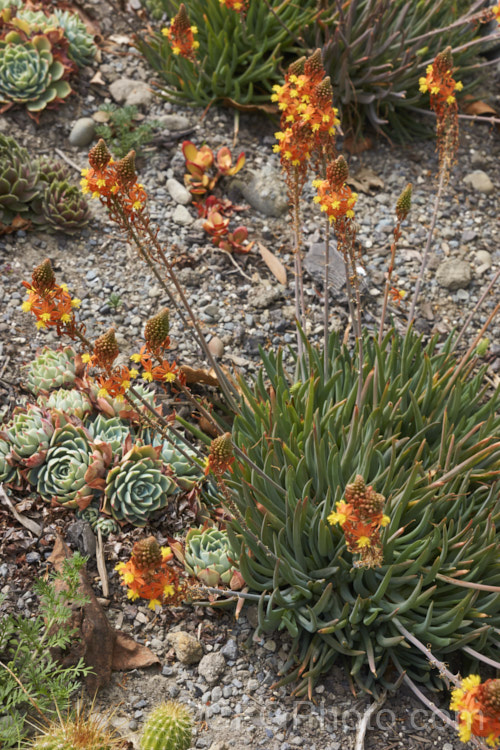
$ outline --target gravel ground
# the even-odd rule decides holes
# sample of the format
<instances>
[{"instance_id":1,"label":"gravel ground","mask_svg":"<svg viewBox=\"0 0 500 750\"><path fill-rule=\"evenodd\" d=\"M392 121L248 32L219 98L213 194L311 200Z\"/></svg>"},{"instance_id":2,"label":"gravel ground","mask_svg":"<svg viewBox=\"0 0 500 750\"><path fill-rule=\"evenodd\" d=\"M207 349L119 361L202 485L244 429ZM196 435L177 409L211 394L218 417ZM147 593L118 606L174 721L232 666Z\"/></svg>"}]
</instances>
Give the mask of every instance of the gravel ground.
<instances>
[{"instance_id":1,"label":"gravel ground","mask_svg":"<svg viewBox=\"0 0 500 750\"><path fill-rule=\"evenodd\" d=\"M316 689L313 702L295 700L286 689L272 687L290 644L282 633L252 642L256 612L246 605L237 623L229 612L196 607L154 613L142 606L127 604L113 572L108 612L111 622L151 647L161 660L161 667L114 675L111 686L101 695L101 705L120 704L114 719L133 738L149 708L164 697L176 697L192 707L196 722L194 747L215 750L241 750L248 747L270 750L336 750L353 748L356 724L368 701L352 695L346 672L337 667ZM263 243L288 269L288 285L280 286L254 247L248 255L229 258L212 247L193 209L173 200L169 180L183 181L183 159L179 145L186 136L198 145L206 141L213 150L233 142L234 114L211 108L203 119L199 110L179 108L149 97L145 83L151 75L125 44L102 56L99 68L104 84L87 84L97 68L84 75L77 98L56 112L45 113L38 128L20 111L0 118L0 131L12 134L33 153L54 154L57 147L78 167L85 166L87 149L69 145L68 136L76 119L96 113L113 84L125 77L142 83L144 115L163 119L171 144L151 150L139 175L149 194L151 215L160 227L160 238L176 245L171 254L208 339L218 337L222 363L245 373L254 372L259 359L258 348L294 343L292 257L287 215L269 216L249 206L239 217L248 227L251 240ZM18 401L19 368L44 343L56 343L52 333L37 333L31 320L19 310L23 294L19 281L30 277L33 266L49 256L58 275L82 301L81 315L91 339L115 324L124 350L141 337L144 320L169 301L93 202L94 216L88 229L74 238L22 232L0 238L0 277L2 300L0 319L1 397L4 411ZM483 125L462 125L459 155L439 218L416 324L422 332L444 334L463 323L500 265L497 192L500 182L499 133ZM415 184L411 220L404 226L397 259L398 287L410 294L415 283L433 203L436 162L433 141L394 147L382 139L369 151L349 159L351 174L370 169L376 180L368 194L361 192L356 212L366 273L365 320L368 326L375 321L389 255L395 201L407 182ZM8 595L8 607L30 614L35 604L29 581L42 573L57 529L65 535L74 518L70 512L42 508L44 536L38 541L14 522L2 505L0 590ZM244 149L247 159L245 171L223 189L235 202L260 204L277 212L283 207L284 186L272 148L275 124L259 115L241 115L235 155ZM373 719L364 745L367 750L434 748L453 750L463 746L452 731L434 722L432 714L401 688ZM322 222L309 186L304 193L304 239L308 252L305 288L311 337L320 336L323 286L314 271L318 261ZM180 363L203 365L199 351L177 318L172 314L172 346ZM172 633L184 631L203 645L196 662L187 665ZM135 532L107 543L109 569L130 550ZM491 345L487 356L493 380L500 366L500 325L496 322L489 333ZM347 318L342 289L332 296L332 326L345 327ZM497 299L492 293L473 317L469 337L479 330ZM405 321L405 301L393 311L396 320ZM108 301L113 292L123 301L116 311Z\"/></svg>"}]
</instances>

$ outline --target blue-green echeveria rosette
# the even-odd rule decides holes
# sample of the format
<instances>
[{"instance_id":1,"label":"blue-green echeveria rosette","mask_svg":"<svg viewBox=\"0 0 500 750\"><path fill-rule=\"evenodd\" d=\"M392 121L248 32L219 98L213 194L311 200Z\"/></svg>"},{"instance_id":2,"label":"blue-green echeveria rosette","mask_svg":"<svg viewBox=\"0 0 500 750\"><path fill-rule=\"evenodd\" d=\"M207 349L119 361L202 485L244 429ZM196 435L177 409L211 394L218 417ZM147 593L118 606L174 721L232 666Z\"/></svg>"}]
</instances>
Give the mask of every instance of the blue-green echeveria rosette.
<instances>
[{"instance_id":1,"label":"blue-green echeveria rosette","mask_svg":"<svg viewBox=\"0 0 500 750\"><path fill-rule=\"evenodd\" d=\"M117 417L107 418L102 414L98 414L95 420L85 422L85 426L94 441L104 442L109 444L114 455L121 457L123 444L128 436L132 434L130 426Z\"/></svg>"},{"instance_id":2,"label":"blue-green echeveria rosette","mask_svg":"<svg viewBox=\"0 0 500 750\"><path fill-rule=\"evenodd\" d=\"M53 57L51 43L45 35L37 35L28 40L24 39L18 32L12 30L0 42L0 102L4 110L17 103L25 105L29 113L39 113L49 104L66 98L71 92L71 88L67 81L62 80L65 70L64 65Z\"/></svg>"},{"instance_id":3,"label":"blue-green echeveria rosette","mask_svg":"<svg viewBox=\"0 0 500 750\"><path fill-rule=\"evenodd\" d=\"M110 513L118 522L127 522L137 526L145 526L149 518L153 513L166 507L169 495L173 494L177 489L175 482L164 473L164 467L159 457L160 450L150 445L140 445L136 444L125 454L119 464L110 470L106 479L105 496L105 510Z\"/></svg>"},{"instance_id":4,"label":"blue-green echeveria rosette","mask_svg":"<svg viewBox=\"0 0 500 750\"><path fill-rule=\"evenodd\" d=\"M161 444L161 457L164 463L169 466L174 473L177 484L183 489L188 491L192 489L204 476L203 470L196 460L197 455L195 451L179 439L175 437L172 432L170 440L164 440L160 436L156 436L153 442L154 445Z\"/></svg>"},{"instance_id":5,"label":"blue-green echeveria rosette","mask_svg":"<svg viewBox=\"0 0 500 750\"><path fill-rule=\"evenodd\" d=\"M81 420L87 415L92 412L92 405L89 398L84 392L74 389L68 390L64 388L60 388L52 391L48 397L41 395L37 400L38 405L47 410L56 410L75 417Z\"/></svg>"},{"instance_id":6,"label":"blue-green echeveria rosette","mask_svg":"<svg viewBox=\"0 0 500 750\"><path fill-rule=\"evenodd\" d=\"M92 36L87 30L85 25L76 14L65 11L59 9L55 9L54 14L51 18L64 30L64 34L69 43L68 54L71 60L79 67L83 67L92 63L97 52L97 48L93 41Z\"/></svg>"},{"instance_id":7,"label":"blue-green echeveria rosette","mask_svg":"<svg viewBox=\"0 0 500 750\"><path fill-rule=\"evenodd\" d=\"M82 375L84 368L80 357L71 346L55 350L46 346L30 363L22 368L26 387L36 395L66 386L73 385L76 378Z\"/></svg>"},{"instance_id":8,"label":"blue-green echeveria rosette","mask_svg":"<svg viewBox=\"0 0 500 750\"><path fill-rule=\"evenodd\" d=\"M241 576L232 563L239 558L233 551L226 531L214 527L202 528L189 529L185 540L184 563L186 569L190 574L195 576L207 586L216 586L221 583L236 589L241 587Z\"/></svg>"},{"instance_id":9,"label":"blue-green echeveria rosette","mask_svg":"<svg viewBox=\"0 0 500 750\"><path fill-rule=\"evenodd\" d=\"M8 459L10 452L10 448L9 443L0 437L0 482L10 485L18 480L18 473L16 468L12 465Z\"/></svg>"},{"instance_id":10,"label":"blue-green echeveria rosette","mask_svg":"<svg viewBox=\"0 0 500 750\"><path fill-rule=\"evenodd\" d=\"M83 509L89 505L95 495L95 491L86 482L85 475L91 462L91 445L89 433L82 427L77 427L71 424L67 424L54 432L44 463L40 466L30 471L27 476L31 484L36 485L37 491L45 501L58 503L67 507Z\"/></svg>"},{"instance_id":11,"label":"blue-green echeveria rosette","mask_svg":"<svg viewBox=\"0 0 500 750\"><path fill-rule=\"evenodd\" d=\"M40 465L44 460L47 453L54 430L54 423L48 414L36 406L30 405L26 409L21 407L16 408L13 413L12 418L3 428L0 432L0 436L6 441L9 447L9 454L12 465L22 468L33 468Z\"/></svg>"}]
</instances>

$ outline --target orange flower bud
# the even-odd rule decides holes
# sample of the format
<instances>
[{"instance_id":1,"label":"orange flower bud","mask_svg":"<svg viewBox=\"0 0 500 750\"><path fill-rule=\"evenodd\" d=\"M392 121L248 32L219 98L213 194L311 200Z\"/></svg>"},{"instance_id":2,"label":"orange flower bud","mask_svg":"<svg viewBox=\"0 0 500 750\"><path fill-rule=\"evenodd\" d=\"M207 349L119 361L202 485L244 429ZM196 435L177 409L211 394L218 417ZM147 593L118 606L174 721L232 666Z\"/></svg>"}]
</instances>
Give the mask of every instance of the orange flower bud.
<instances>
[{"instance_id":1,"label":"orange flower bud","mask_svg":"<svg viewBox=\"0 0 500 750\"><path fill-rule=\"evenodd\" d=\"M479 686L478 693L478 698L482 704L484 714L497 718L500 713L500 679L489 679Z\"/></svg>"},{"instance_id":2,"label":"orange flower bud","mask_svg":"<svg viewBox=\"0 0 500 750\"><path fill-rule=\"evenodd\" d=\"M155 537L151 536L147 538L140 540L133 545L132 556L133 561L138 568L143 569L151 568L162 562L162 556L160 547Z\"/></svg>"},{"instance_id":3,"label":"orange flower bud","mask_svg":"<svg viewBox=\"0 0 500 750\"><path fill-rule=\"evenodd\" d=\"M331 104L333 97L333 89L331 83L330 77L326 76L316 87L315 92L319 104L325 103L326 104Z\"/></svg>"},{"instance_id":4,"label":"orange flower bud","mask_svg":"<svg viewBox=\"0 0 500 750\"><path fill-rule=\"evenodd\" d=\"M304 56L289 64L288 73L290 75L296 75L296 76L304 74L304 67L306 59Z\"/></svg>"},{"instance_id":5,"label":"orange flower bud","mask_svg":"<svg viewBox=\"0 0 500 750\"><path fill-rule=\"evenodd\" d=\"M327 178L334 189L339 189L346 181L349 175L349 171L347 163L341 154L332 164L330 164L327 170Z\"/></svg>"},{"instance_id":6,"label":"orange flower bud","mask_svg":"<svg viewBox=\"0 0 500 750\"><path fill-rule=\"evenodd\" d=\"M49 259L46 259L35 268L32 274L32 284L34 289L41 294L54 288L55 282L55 276Z\"/></svg>"},{"instance_id":7,"label":"orange flower bud","mask_svg":"<svg viewBox=\"0 0 500 750\"><path fill-rule=\"evenodd\" d=\"M96 145L90 150L88 158L91 167L96 170L100 170L107 166L111 158L111 155L103 139L100 139Z\"/></svg>"},{"instance_id":8,"label":"orange flower bud","mask_svg":"<svg viewBox=\"0 0 500 750\"><path fill-rule=\"evenodd\" d=\"M166 308L163 309L146 322L144 336L149 349L153 351L168 344L169 328L169 310Z\"/></svg>"},{"instance_id":9,"label":"orange flower bud","mask_svg":"<svg viewBox=\"0 0 500 750\"><path fill-rule=\"evenodd\" d=\"M451 46L448 46L445 50L437 54L435 60L435 64L440 72L444 73L451 70L453 66L453 59L451 51Z\"/></svg>"},{"instance_id":10,"label":"orange flower bud","mask_svg":"<svg viewBox=\"0 0 500 750\"><path fill-rule=\"evenodd\" d=\"M96 339L94 346L94 353L96 364L108 369L119 354L119 349L115 335L115 330L112 326L110 329Z\"/></svg>"},{"instance_id":11,"label":"orange flower bud","mask_svg":"<svg viewBox=\"0 0 500 750\"><path fill-rule=\"evenodd\" d=\"M317 48L315 51L305 62L304 67L304 73L311 76L314 74L320 74L324 75L325 71L324 71L322 55L321 49Z\"/></svg>"},{"instance_id":12,"label":"orange flower bud","mask_svg":"<svg viewBox=\"0 0 500 750\"><path fill-rule=\"evenodd\" d=\"M178 32L190 30L191 24L185 5L182 3L179 8L177 15L175 17L175 24Z\"/></svg>"},{"instance_id":13,"label":"orange flower bud","mask_svg":"<svg viewBox=\"0 0 500 750\"><path fill-rule=\"evenodd\" d=\"M129 185L135 182L137 178L137 175L135 169L135 151L131 150L127 155L117 162L115 166L118 180L122 185Z\"/></svg>"}]
</instances>

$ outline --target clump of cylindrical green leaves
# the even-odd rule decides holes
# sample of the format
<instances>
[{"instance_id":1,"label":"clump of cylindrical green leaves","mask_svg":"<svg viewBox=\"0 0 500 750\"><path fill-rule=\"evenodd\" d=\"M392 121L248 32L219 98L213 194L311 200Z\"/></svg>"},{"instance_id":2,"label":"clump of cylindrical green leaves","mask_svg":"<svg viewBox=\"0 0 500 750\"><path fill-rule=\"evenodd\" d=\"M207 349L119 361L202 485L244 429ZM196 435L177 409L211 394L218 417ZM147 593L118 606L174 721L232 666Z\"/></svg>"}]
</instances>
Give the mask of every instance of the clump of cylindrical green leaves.
<instances>
[{"instance_id":1,"label":"clump of cylindrical green leaves","mask_svg":"<svg viewBox=\"0 0 500 750\"><path fill-rule=\"evenodd\" d=\"M468 658L495 656L500 624L500 570L498 566L499 535L495 524L500 510L500 442L499 391L492 392L473 356L461 360L454 355L452 336L440 347L435 337L427 344L411 330L403 337L390 330L379 344L374 334L364 333L363 391L357 408L358 356L348 351L337 335L330 336L326 378L322 354L305 341L305 353L294 371L284 365L282 353L263 353L263 370L252 385L242 384L243 396L232 434L235 442L254 464L239 462L227 482L233 489L232 498L242 515L231 522L229 531L233 548L239 550L239 568L249 588L260 593L258 632L286 629L293 639L289 659L282 671L284 683L298 681L297 694L310 693L315 681L338 660L345 660L357 685L370 691L393 687L404 671L414 681L438 687L440 679L421 647L427 644L433 655L446 662L456 653ZM338 517L346 487L359 475L386 499L383 511L391 520L380 530L383 558L379 568L360 565L360 556L348 551L342 525L328 521Z\"/></svg>"}]
</instances>

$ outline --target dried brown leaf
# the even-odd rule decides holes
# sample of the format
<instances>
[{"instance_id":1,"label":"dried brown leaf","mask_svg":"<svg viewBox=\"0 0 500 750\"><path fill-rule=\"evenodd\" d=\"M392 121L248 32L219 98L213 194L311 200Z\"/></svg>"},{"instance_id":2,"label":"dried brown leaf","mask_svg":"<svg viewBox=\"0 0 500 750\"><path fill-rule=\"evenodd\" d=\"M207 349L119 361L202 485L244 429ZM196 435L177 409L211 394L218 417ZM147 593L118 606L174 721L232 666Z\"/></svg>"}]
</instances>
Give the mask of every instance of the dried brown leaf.
<instances>
[{"instance_id":1,"label":"dried brown leaf","mask_svg":"<svg viewBox=\"0 0 500 750\"><path fill-rule=\"evenodd\" d=\"M282 262L266 247L262 243L258 242L257 244L262 258L279 283L286 287L287 281L287 274L286 269Z\"/></svg>"}]
</instances>

